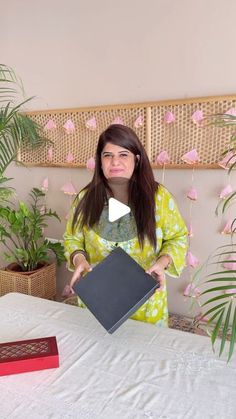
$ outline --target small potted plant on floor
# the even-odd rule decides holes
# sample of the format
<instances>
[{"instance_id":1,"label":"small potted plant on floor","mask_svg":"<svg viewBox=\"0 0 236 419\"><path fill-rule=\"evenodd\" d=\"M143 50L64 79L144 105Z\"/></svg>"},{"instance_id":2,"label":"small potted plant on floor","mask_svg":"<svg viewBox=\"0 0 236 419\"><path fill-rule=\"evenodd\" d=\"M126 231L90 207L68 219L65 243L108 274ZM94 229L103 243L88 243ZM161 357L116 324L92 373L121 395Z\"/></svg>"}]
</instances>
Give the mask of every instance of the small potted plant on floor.
<instances>
[{"instance_id":1,"label":"small potted plant on floor","mask_svg":"<svg viewBox=\"0 0 236 419\"><path fill-rule=\"evenodd\" d=\"M49 299L55 297L56 291L56 266L55 262L51 262L50 253L54 254L58 264L64 261L64 250L63 245L59 242L53 242L44 237L44 230L47 226L47 219L54 218L60 221L57 213L48 209L41 203L45 195L40 189L33 188L30 194L31 202L30 206L21 201L16 205L11 204L0 208L0 243L5 247L6 251L3 255L9 264L6 268L0 270L0 296L10 292L19 292Z\"/></svg>"}]
</instances>

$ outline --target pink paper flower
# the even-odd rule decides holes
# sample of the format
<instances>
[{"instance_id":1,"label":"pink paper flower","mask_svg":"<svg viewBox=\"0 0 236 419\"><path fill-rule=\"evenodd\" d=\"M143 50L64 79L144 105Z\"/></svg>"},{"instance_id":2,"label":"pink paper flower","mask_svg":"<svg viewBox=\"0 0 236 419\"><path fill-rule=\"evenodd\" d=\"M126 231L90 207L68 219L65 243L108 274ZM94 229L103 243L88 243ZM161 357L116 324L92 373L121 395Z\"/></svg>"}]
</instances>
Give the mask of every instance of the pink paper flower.
<instances>
[{"instance_id":1,"label":"pink paper flower","mask_svg":"<svg viewBox=\"0 0 236 419\"><path fill-rule=\"evenodd\" d=\"M225 225L222 231L221 230L221 234L231 234L232 232L232 228L231 228L233 220L232 222L232 220L228 220Z\"/></svg>"},{"instance_id":2,"label":"pink paper flower","mask_svg":"<svg viewBox=\"0 0 236 419\"><path fill-rule=\"evenodd\" d=\"M50 118L46 124L45 124L44 128L45 132L47 130L52 130L56 128L56 123L51 119Z\"/></svg>"},{"instance_id":3,"label":"pink paper flower","mask_svg":"<svg viewBox=\"0 0 236 419\"><path fill-rule=\"evenodd\" d=\"M39 210L41 215L44 215L46 211L46 207L44 205L39 209L41 210Z\"/></svg>"},{"instance_id":4,"label":"pink paper flower","mask_svg":"<svg viewBox=\"0 0 236 419\"><path fill-rule=\"evenodd\" d=\"M229 109L224 113L228 115L236 116L236 109L235 108L231 108Z\"/></svg>"},{"instance_id":5,"label":"pink paper flower","mask_svg":"<svg viewBox=\"0 0 236 419\"><path fill-rule=\"evenodd\" d=\"M52 162L53 158L53 149L51 146L48 150L47 156L49 161Z\"/></svg>"},{"instance_id":6,"label":"pink paper flower","mask_svg":"<svg viewBox=\"0 0 236 419\"><path fill-rule=\"evenodd\" d=\"M185 163L189 164L193 164L198 162L199 161L199 157L197 152L196 149L194 149L184 154L181 158Z\"/></svg>"},{"instance_id":7,"label":"pink paper flower","mask_svg":"<svg viewBox=\"0 0 236 419\"><path fill-rule=\"evenodd\" d=\"M85 127L91 130L96 130L97 126L97 122L95 117L92 118L86 121L85 125L87 126Z\"/></svg>"},{"instance_id":8,"label":"pink paper flower","mask_svg":"<svg viewBox=\"0 0 236 419\"><path fill-rule=\"evenodd\" d=\"M205 316L203 316L203 313L198 314L200 315L195 316L195 321L200 322L206 323L208 322L208 318Z\"/></svg>"},{"instance_id":9,"label":"pink paper flower","mask_svg":"<svg viewBox=\"0 0 236 419\"><path fill-rule=\"evenodd\" d=\"M69 285L67 283L64 288L61 295L63 296L61 297L68 297L74 295L74 293L71 289Z\"/></svg>"},{"instance_id":10,"label":"pink paper flower","mask_svg":"<svg viewBox=\"0 0 236 419\"><path fill-rule=\"evenodd\" d=\"M200 289L196 287L195 287L193 283L189 283L184 290L183 295L189 297L199 297L199 296L201 293Z\"/></svg>"},{"instance_id":11,"label":"pink paper flower","mask_svg":"<svg viewBox=\"0 0 236 419\"><path fill-rule=\"evenodd\" d=\"M69 152L66 158L66 161L69 163L73 163L74 159L74 157L72 153L70 152Z\"/></svg>"},{"instance_id":12,"label":"pink paper flower","mask_svg":"<svg viewBox=\"0 0 236 419\"><path fill-rule=\"evenodd\" d=\"M88 159L86 165L87 169L93 171L95 168L95 159L92 157Z\"/></svg>"},{"instance_id":13,"label":"pink paper flower","mask_svg":"<svg viewBox=\"0 0 236 419\"><path fill-rule=\"evenodd\" d=\"M118 116L116 117L115 118L111 124L111 125L116 124L124 125L124 123L121 117Z\"/></svg>"},{"instance_id":14,"label":"pink paper flower","mask_svg":"<svg viewBox=\"0 0 236 419\"><path fill-rule=\"evenodd\" d=\"M236 154L231 151L227 153L223 159L219 162L218 163L219 166L225 169L229 169L229 165L230 166L234 163L236 162Z\"/></svg>"},{"instance_id":15,"label":"pink paper flower","mask_svg":"<svg viewBox=\"0 0 236 419\"><path fill-rule=\"evenodd\" d=\"M191 223L190 223L188 231L188 235L189 237L193 237L194 235L193 231L193 227Z\"/></svg>"},{"instance_id":16,"label":"pink paper flower","mask_svg":"<svg viewBox=\"0 0 236 419\"><path fill-rule=\"evenodd\" d=\"M189 266L195 268L199 263L199 261L197 257L193 255L189 250L187 253L186 260L187 266Z\"/></svg>"},{"instance_id":17,"label":"pink paper flower","mask_svg":"<svg viewBox=\"0 0 236 419\"><path fill-rule=\"evenodd\" d=\"M196 201L198 199L197 190L193 187L191 187L187 194L187 198L189 198L191 200Z\"/></svg>"},{"instance_id":18,"label":"pink paper flower","mask_svg":"<svg viewBox=\"0 0 236 419\"><path fill-rule=\"evenodd\" d=\"M164 122L169 124L174 122L175 120L175 116L171 111L167 111L165 114L163 120L164 118Z\"/></svg>"},{"instance_id":19,"label":"pink paper flower","mask_svg":"<svg viewBox=\"0 0 236 419\"><path fill-rule=\"evenodd\" d=\"M220 198L223 199L227 198L227 196L231 193L232 193L233 190L231 185L229 183L228 185L224 187L221 191L219 195Z\"/></svg>"},{"instance_id":20,"label":"pink paper flower","mask_svg":"<svg viewBox=\"0 0 236 419\"><path fill-rule=\"evenodd\" d=\"M232 270L236 270L236 262L231 262L236 260L236 254L233 255L229 255L229 257L227 257L227 260L230 262L225 262L222 266L227 269Z\"/></svg>"},{"instance_id":21,"label":"pink paper flower","mask_svg":"<svg viewBox=\"0 0 236 419\"><path fill-rule=\"evenodd\" d=\"M42 191L47 192L48 190L49 184L48 177L44 178L44 179L42 183L42 186L41 187Z\"/></svg>"},{"instance_id":22,"label":"pink paper flower","mask_svg":"<svg viewBox=\"0 0 236 419\"><path fill-rule=\"evenodd\" d=\"M68 119L63 126L67 134L70 134L74 132L75 131L75 127L73 121L70 119Z\"/></svg>"},{"instance_id":23,"label":"pink paper flower","mask_svg":"<svg viewBox=\"0 0 236 419\"><path fill-rule=\"evenodd\" d=\"M191 117L193 122L196 124L199 124L204 118L203 113L204 112L200 110L196 110L192 115Z\"/></svg>"},{"instance_id":24,"label":"pink paper flower","mask_svg":"<svg viewBox=\"0 0 236 419\"><path fill-rule=\"evenodd\" d=\"M170 163L170 158L167 151L164 150L162 151L157 155L156 159L156 163L162 165Z\"/></svg>"},{"instance_id":25,"label":"pink paper flower","mask_svg":"<svg viewBox=\"0 0 236 419\"><path fill-rule=\"evenodd\" d=\"M138 116L134 122L134 128L139 128L143 126L144 122L143 118L140 114L140 116Z\"/></svg>"},{"instance_id":26,"label":"pink paper flower","mask_svg":"<svg viewBox=\"0 0 236 419\"><path fill-rule=\"evenodd\" d=\"M65 194L73 196L71 195L77 195L77 192L73 184L71 183L73 182L67 182L67 183L63 185L61 189Z\"/></svg>"},{"instance_id":27,"label":"pink paper flower","mask_svg":"<svg viewBox=\"0 0 236 419\"><path fill-rule=\"evenodd\" d=\"M236 288L232 288L232 289L225 290L225 294L229 294L234 293L236 294Z\"/></svg>"}]
</instances>

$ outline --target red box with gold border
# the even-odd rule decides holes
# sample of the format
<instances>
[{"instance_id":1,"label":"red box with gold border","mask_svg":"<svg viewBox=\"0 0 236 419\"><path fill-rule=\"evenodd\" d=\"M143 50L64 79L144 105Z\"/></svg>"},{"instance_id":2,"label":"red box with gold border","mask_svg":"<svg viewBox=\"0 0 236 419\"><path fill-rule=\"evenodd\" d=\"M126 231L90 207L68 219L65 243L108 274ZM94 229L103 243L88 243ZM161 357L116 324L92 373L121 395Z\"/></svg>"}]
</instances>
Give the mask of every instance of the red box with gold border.
<instances>
[{"instance_id":1,"label":"red box with gold border","mask_svg":"<svg viewBox=\"0 0 236 419\"><path fill-rule=\"evenodd\" d=\"M0 345L0 376L14 374L59 367L59 357L56 338L55 336L49 337L2 343Z\"/></svg>"}]
</instances>

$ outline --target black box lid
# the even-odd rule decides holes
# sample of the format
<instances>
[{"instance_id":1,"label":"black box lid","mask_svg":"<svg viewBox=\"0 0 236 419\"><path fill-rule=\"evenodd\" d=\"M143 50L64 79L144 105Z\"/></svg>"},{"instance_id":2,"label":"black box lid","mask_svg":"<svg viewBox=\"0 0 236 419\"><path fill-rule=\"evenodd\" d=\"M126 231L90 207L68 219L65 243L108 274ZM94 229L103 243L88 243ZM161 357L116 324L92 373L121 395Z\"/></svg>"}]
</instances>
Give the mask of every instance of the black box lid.
<instances>
[{"instance_id":1,"label":"black box lid","mask_svg":"<svg viewBox=\"0 0 236 419\"><path fill-rule=\"evenodd\" d=\"M101 262L97 265L74 285L74 290L79 296L86 306L109 333L112 333L126 320L154 293L155 289L159 287L159 283L153 279L151 275L147 274L140 265L121 248L117 247Z\"/></svg>"}]
</instances>

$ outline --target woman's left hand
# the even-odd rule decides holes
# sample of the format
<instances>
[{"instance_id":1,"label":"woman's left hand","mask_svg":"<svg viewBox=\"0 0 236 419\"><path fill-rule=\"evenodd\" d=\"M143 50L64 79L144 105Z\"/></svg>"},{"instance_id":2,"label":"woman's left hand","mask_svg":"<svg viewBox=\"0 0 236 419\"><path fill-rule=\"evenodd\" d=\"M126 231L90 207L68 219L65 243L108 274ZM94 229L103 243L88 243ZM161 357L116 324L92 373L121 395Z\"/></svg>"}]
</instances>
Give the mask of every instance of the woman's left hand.
<instances>
[{"instance_id":1,"label":"woman's left hand","mask_svg":"<svg viewBox=\"0 0 236 419\"><path fill-rule=\"evenodd\" d=\"M156 290L162 290L165 282L165 270L170 263L171 261L171 257L168 255L164 255L159 257L155 264L150 267L146 272L147 273L153 276L156 281L160 283L160 287Z\"/></svg>"}]
</instances>

